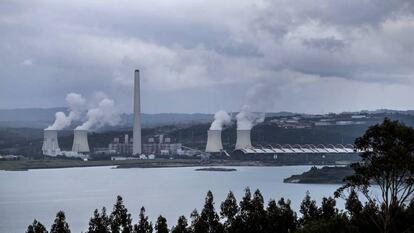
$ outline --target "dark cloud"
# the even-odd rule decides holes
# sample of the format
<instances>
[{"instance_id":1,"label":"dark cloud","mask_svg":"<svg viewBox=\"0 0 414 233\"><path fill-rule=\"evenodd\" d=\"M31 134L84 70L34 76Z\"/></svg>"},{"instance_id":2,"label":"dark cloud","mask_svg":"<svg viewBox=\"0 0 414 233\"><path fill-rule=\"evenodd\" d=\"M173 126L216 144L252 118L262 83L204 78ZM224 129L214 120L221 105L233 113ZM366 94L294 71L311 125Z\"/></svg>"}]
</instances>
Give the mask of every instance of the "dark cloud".
<instances>
[{"instance_id":1,"label":"dark cloud","mask_svg":"<svg viewBox=\"0 0 414 233\"><path fill-rule=\"evenodd\" d=\"M101 90L114 99L123 111L131 111L132 75L135 68L142 69L144 110L150 112L213 112L219 109L237 110L247 102L254 103L256 109L270 111L286 110L304 112L337 111L365 108L414 108L414 104L405 100L414 97L411 91L414 81L414 60L412 56L414 49L414 3L408 0L387 1L383 0L313 1L264 0L260 1L207 1L203 2L185 1L99 1L5 0L0 3L0 108L37 106L42 107L63 105L66 93L77 92L87 96ZM383 93L390 94L385 99Z\"/></svg>"}]
</instances>

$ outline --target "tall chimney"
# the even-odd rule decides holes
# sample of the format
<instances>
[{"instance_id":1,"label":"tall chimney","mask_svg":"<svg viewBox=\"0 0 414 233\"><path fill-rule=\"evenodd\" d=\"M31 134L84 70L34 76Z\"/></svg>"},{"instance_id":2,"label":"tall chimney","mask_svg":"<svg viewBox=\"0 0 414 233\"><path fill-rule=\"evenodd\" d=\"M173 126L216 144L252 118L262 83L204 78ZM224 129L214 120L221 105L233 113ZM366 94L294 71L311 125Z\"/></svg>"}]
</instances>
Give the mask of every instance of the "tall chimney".
<instances>
[{"instance_id":1,"label":"tall chimney","mask_svg":"<svg viewBox=\"0 0 414 233\"><path fill-rule=\"evenodd\" d=\"M136 155L141 154L141 119L140 98L140 80L139 69L135 70L134 79L134 115L133 136L133 155Z\"/></svg>"},{"instance_id":2,"label":"tall chimney","mask_svg":"<svg viewBox=\"0 0 414 233\"><path fill-rule=\"evenodd\" d=\"M86 130L74 130L74 139L72 149L73 152L84 153L89 153L90 151L89 147L87 133L89 132Z\"/></svg>"},{"instance_id":3,"label":"tall chimney","mask_svg":"<svg viewBox=\"0 0 414 233\"><path fill-rule=\"evenodd\" d=\"M52 156L56 156L60 154L60 152L61 152L58 144L57 131L58 130L49 130L45 129L44 132L44 139L42 147L42 151L44 155Z\"/></svg>"},{"instance_id":4,"label":"tall chimney","mask_svg":"<svg viewBox=\"0 0 414 233\"><path fill-rule=\"evenodd\" d=\"M208 130L208 135L206 147L206 152L219 152L223 149L221 137L221 130Z\"/></svg>"},{"instance_id":5,"label":"tall chimney","mask_svg":"<svg viewBox=\"0 0 414 233\"><path fill-rule=\"evenodd\" d=\"M241 149L248 148L252 147L251 140L250 136L251 130L237 130L237 136L235 149Z\"/></svg>"}]
</instances>

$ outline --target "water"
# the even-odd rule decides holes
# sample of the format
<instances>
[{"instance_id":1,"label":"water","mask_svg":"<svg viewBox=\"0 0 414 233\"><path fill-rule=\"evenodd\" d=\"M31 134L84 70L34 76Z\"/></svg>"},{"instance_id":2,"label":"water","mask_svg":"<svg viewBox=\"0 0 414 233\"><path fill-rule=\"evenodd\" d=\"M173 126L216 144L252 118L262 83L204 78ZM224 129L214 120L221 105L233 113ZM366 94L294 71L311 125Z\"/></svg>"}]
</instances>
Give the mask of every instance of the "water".
<instances>
[{"instance_id":1,"label":"water","mask_svg":"<svg viewBox=\"0 0 414 233\"><path fill-rule=\"evenodd\" d=\"M194 171L195 168L149 168L115 169L104 167L53 169L22 171L0 171L0 232L15 233L25 232L26 228L35 218L41 222L49 229L58 210L64 210L72 232L79 232L87 230L89 219L92 215L94 209L106 206L107 212L111 212L117 195L121 195L136 224L141 205L145 207L152 223L160 213L167 218L169 226L174 225L181 214L188 217L194 208L201 209L207 191L211 190L214 195L217 209L230 189L234 192L239 202L243 195L245 187L249 186L253 190L260 189L266 201L283 197L290 199L292 203L292 207L297 211L306 191L310 191L312 197L320 203L321 198L332 194L339 185L289 184L283 183L283 179L293 174L297 174L309 170L310 166L288 166L284 167L237 167L237 172L222 172ZM339 206L343 206L344 202L340 201Z\"/></svg>"}]
</instances>

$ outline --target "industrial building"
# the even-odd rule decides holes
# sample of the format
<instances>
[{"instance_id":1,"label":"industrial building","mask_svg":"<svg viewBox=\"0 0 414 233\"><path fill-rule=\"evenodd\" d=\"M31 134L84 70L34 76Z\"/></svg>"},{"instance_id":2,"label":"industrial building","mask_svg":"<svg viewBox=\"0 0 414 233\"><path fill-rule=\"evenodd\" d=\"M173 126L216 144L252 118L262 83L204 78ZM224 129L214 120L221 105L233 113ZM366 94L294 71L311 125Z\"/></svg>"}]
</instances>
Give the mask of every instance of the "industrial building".
<instances>
[{"instance_id":1,"label":"industrial building","mask_svg":"<svg viewBox=\"0 0 414 233\"><path fill-rule=\"evenodd\" d=\"M284 164L347 164L361 160L358 155L359 151L356 151L352 145L330 145L326 146L322 145L311 145L276 145L249 147L251 148L235 149L232 153L232 157L237 159L246 160L272 160Z\"/></svg>"},{"instance_id":2,"label":"industrial building","mask_svg":"<svg viewBox=\"0 0 414 233\"><path fill-rule=\"evenodd\" d=\"M182 149L182 144L180 143L174 143L170 137L164 137L164 135L155 135L157 136L147 138L147 142L142 145L142 149L143 154L149 155L153 154L158 155L162 155L167 156L174 155L178 154L178 151Z\"/></svg>"},{"instance_id":3,"label":"industrial building","mask_svg":"<svg viewBox=\"0 0 414 233\"><path fill-rule=\"evenodd\" d=\"M128 155L132 155L133 153L133 139L129 139L129 135L127 134L125 134L123 140L121 141L119 137L114 138L112 142L108 144L108 150L115 153L116 154Z\"/></svg>"}]
</instances>

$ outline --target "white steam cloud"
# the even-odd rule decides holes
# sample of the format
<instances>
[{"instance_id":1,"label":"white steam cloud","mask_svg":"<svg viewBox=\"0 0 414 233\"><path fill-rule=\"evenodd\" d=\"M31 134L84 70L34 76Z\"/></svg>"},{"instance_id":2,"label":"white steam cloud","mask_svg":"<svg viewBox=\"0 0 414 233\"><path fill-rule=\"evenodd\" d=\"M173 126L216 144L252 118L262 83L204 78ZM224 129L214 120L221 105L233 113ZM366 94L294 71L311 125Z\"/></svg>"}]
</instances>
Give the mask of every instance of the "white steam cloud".
<instances>
[{"instance_id":1,"label":"white steam cloud","mask_svg":"<svg viewBox=\"0 0 414 233\"><path fill-rule=\"evenodd\" d=\"M236 115L237 123L237 129L240 130L251 130L255 125L263 122L265 118L265 113L261 113L255 112L250 111L250 107L248 105L244 105L241 111Z\"/></svg>"},{"instance_id":2,"label":"white steam cloud","mask_svg":"<svg viewBox=\"0 0 414 233\"><path fill-rule=\"evenodd\" d=\"M73 121L81 119L80 118L82 113L85 109L86 104L86 100L79 94L75 93L69 93L66 97L66 101L69 107L70 113L66 116L67 115L63 112L57 112L55 115L55 122L51 125L46 128L46 130L61 130L66 127L70 126Z\"/></svg>"},{"instance_id":3,"label":"white steam cloud","mask_svg":"<svg viewBox=\"0 0 414 233\"><path fill-rule=\"evenodd\" d=\"M214 116L214 120L211 125L210 130L222 130L224 126L230 123L231 123L231 118L229 114L225 111L223 110L219 110L221 111L216 112Z\"/></svg>"},{"instance_id":4,"label":"white steam cloud","mask_svg":"<svg viewBox=\"0 0 414 233\"><path fill-rule=\"evenodd\" d=\"M104 97L99 103L96 107L89 109L86 115L87 116L87 120L81 125L77 127L76 126L76 130L88 130L92 128L98 128L103 126L106 125L114 126L118 124L121 120L120 115L118 110L116 109L114 100Z\"/></svg>"}]
</instances>

